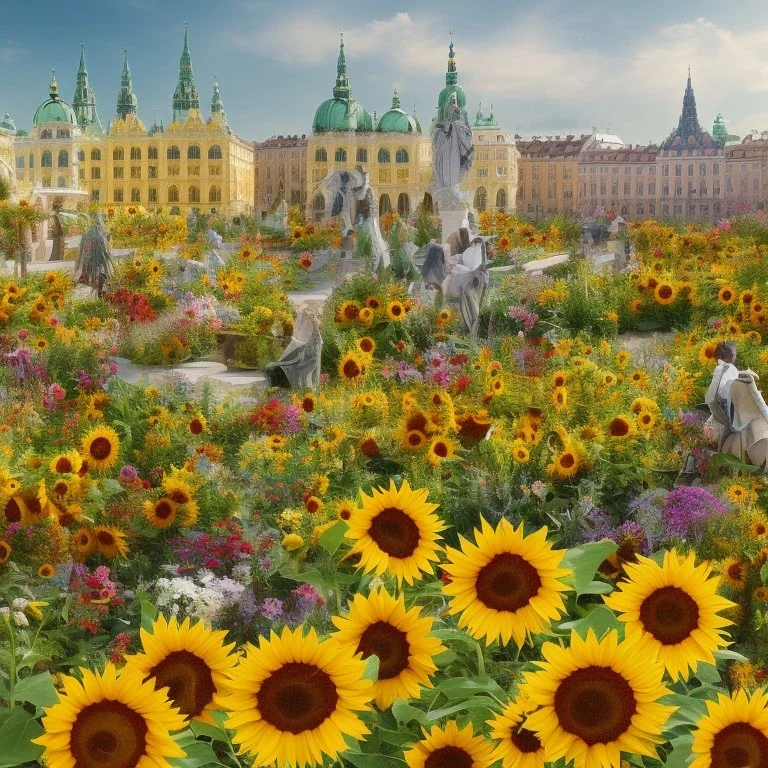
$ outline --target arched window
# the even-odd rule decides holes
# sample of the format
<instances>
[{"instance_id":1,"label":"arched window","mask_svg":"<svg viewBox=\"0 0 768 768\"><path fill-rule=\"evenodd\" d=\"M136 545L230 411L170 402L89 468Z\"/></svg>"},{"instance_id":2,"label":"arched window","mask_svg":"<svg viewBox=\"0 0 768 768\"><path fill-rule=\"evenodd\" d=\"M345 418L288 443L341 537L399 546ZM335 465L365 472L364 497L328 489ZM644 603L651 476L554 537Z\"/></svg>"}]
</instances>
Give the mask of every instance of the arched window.
<instances>
[{"instance_id":1,"label":"arched window","mask_svg":"<svg viewBox=\"0 0 768 768\"><path fill-rule=\"evenodd\" d=\"M379 214L383 215L392 211L391 201L390 200L389 195L385 193L381 195L379 203Z\"/></svg>"},{"instance_id":2,"label":"arched window","mask_svg":"<svg viewBox=\"0 0 768 768\"><path fill-rule=\"evenodd\" d=\"M222 160L222 151L220 145L212 145L208 151L208 160Z\"/></svg>"},{"instance_id":3,"label":"arched window","mask_svg":"<svg viewBox=\"0 0 768 768\"><path fill-rule=\"evenodd\" d=\"M187 160L199 160L201 156L200 147L196 145L190 145L187 152Z\"/></svg>"},{"instance_id":4,"label":"arched window","mask_svg":"<svg viewBox=\"0 0 768 768\"><path fill-rule=\"evenodd\" d=\"M401 164L405 164L409 162L409 158L408 151L404 147L400 147L397 151L396 156L396 163Z\"/></svg>"},{"instance_id":5,"label":"arched window","mask_svg":"<svg viewBox=\"0 0 768 768\"><path fill-rule=\"evenodd\" d=\"M24 156L19 155L21 156L17 156L16 161L16 168L19 169L23 169L25 166L25 160Z\"/></svg>"},{"instance_id":6,"label":"arched window","mask_svg":"<svg viewBox=\"0 0 768 768\"><path fill-rule=\"evenodd\" d=\"M216 185L211 185L209 192L209 203L221 202L221 188Z\"/></svg>"},{"instance_id":7,"label":"arched window","mask_svg":"<svg viewBox=\"0 0 768 768\"><path fill-rule=\"evenodd\" d=\"M141 160L142 157L141 148L133 146L130 151L130 160L135 161Z\"/></svg>"},{"instance_id":8,"label":"arched window","mask_svg":"<svg viewBox=\"0 0 768 768\"><path fill-rule=\"evenodd\" d=\"M498 189L496 197L496 208L503 211L507 204L507 199L506 190L502 189Z\"/></svg>"},{"instance_id":9,"label":"arched window","mask_svg":"<svg viewBox=\"0 0 768 768\"><path fill-rule=\"evenodd\" d=\"M41 160L41 168L52 168L52 156L51 152L46 150L42 153Z\"/></svg>"},{"instance_id":10,"label":"arched window","mask_svg":"<svg viewBox=\"0 0 768 768\"><path fill-rule=\"evenodd\" d=\"M324 163L327 162L327 152L325 148L317 148L315 155L315 161Z\"/></svg>"},{"instance_id":11,"label":"arched window","mask_svg":"<svg viewBox=\"0 0 768 768\"><path fill-rule=\"evenodd\" d=\"M339 146L335 151L335 162L341 163L345 163L347 160L347 153L345 149Z\"/></svg>"},{"instance_id":12,"label":"arched window","mask_svg":"<svg viewBox=\"0 0 768 768\"><path fill-rule=\"evenodd\" d=\"M173 145L167 148L167 160L180 160L180 151L177 145Z\"/></svg>"},{"instance_id":13,"label":"arched window","mask_svg":"<svg viewBox=\"0 0 768 768\"><path fill-rule=\"evenodd\" d=\"M35 161L34 154L30 152L28 167L31 169L35 167Z\"/></svg>"},{"instance_id":14,"label":"arched window","mask_svg":"<svg viewBox=\"0 0 768 768\"><path fill-rule=\"evenodd\" d=\"M65 139L70 138L70 131L67 129L57 129L57 138L63 138Z\"/></svg>"},{"instance_id":15,"label":"arched window","mask_svg":"<svg viewBox=\"0 0 768 768\"><path fill-rule=\"evenodd\" d=\"M172 186L168 188L167 197L169 203L175 203L179 202L179 192L177 187L172 185Z\"/></svg>"},{"instance_id":16,"label":"arched window","mask_svg":"<svg viewBox=\"0 0 768 768\"><path fill-rule=\"evenodd\" d=\"M133 188L131 192L131 202L140 203L141 201L141 193L139 188Z\"/></svg>"},{"instance_id":17,"label":"arched window","mask_svg":"<svg viewBox=\"0 0 768 768\"><path fill-rule=\"evenodd\" d=\"M385 147L381 147L378 152L378 163L391 163L390 156L390 151Z\"/></svg>"},{"instance_id":18,"label":"arched window","mask_svg":"<svg viewBox=\"0 0 768 768\"><path fill-rule=\"evenodd\" d=\"M668 185L664 185L662 191L662 196L667 197L669 196L669 187Z\"/></svg>"},{"instance_id":19,"label":"arched window","mask_svg":"<svg viewBox=\"0 0 768 768\"><path fill-rule=\"evenodd\" d=\"M707 194L707 185L705 180L702 180L700 188L700 195L702 196L706 196Z\"/></svg>"},{"instance_id":20,"label":"arched window","mask_svg":"<svg viewBox=\"0 0 768 768\"><path fill-rule=\"evenodd\" d=\"M621 206L621 216L626 217L624 216L629 216L629 206L625 204Z\"/></svg>"},{"instance_id":21,"label":"arched window","mask_svg":"<svg viewBox=\"0 0 768 768\"><path fill-rule=\"evenodd\" d=\"M113 202L118 203L122 203L123 201L123 190L121 189L115 189L113 193Z\"/></svg>"},{"instance_id":22,"label":"arched window","mask_svg":"<svg viewBox=\"0 0 768 768\"><path fill-rule=\"evenodd\" d=\"M402 217L408 216L410 212L410 202L408 194L404 193L400 193L398 197L398 214Z\"/></svg>"},{"instance_id":23,"label":"arched window","mask_svg":"<svg viewBox=\"0 0 768 768\"><path fill-rule=\"evenodd\" d=\"M43 139L50 139L53 137L52 130L50 129L45 129L40 132L40 138Z\"/></svg>"},{"instance_id":24,"label":"arched window","mask_svg":"<svg viewBox=\"0 0 768 768\"><path fill-rule=\"evenodd\" d=\"M148 191L148 202L153 203L158 203L158 198L157 189L151 186Z\"/></svg>"},{"instance_id":25,"label":"arched window","mask_svg":"<svg viewBox=\"0 0 768 768\"><path fill-rule=\"evenodd\" d=\"M426 192L424 196L422 203L422 210L427 213L432 213L434 209L433 199L430 193Z\"/></svg>"},{"instance_id":26,"label":"arched window","mask_svg":"<svg viewBox=\"0 0 768 768\"><path fill-rule=\"evenodd\" d=\"M157 160L158 158L158 151L157 147L152 146L148 148L148 159L151 160Z\"/></svg>"},{"instance_id":27,"label":"arched window","mask_svg":"<svg viewBox=\"0 0 768 768\"><path fill-rule=\"evenodd\" d=\"M79 162L84 162L86 158L85 153L83 150L79 150L77 156Z\"/></svg>"},{"instance_id":28,"label":"arched window","mask_svg":"<svg viewBox=\"0 0 768 768\"><path fill-rule=\"evenodd\" d=\"M474 208L479 212L484 211L487 206L487 192L485 188L481 186L477 188L474 198Z\"/></svg>"},{"instance_id":29,"label":"arched window","mask_svg":"<svg viewBox=\"0 0 768 768\"><path fill-rule=\"evenodd\" d=\"M69 163L69 153L65 150L60 150L58 157L58 161L57 163L59 168L64 168L68 167Z\"/></svg>"},{"instance_id":30,"label":"arched window","mask_svg":"<svg viewBox=\"0 0 768 768\"><path fill-rule=\"evenodd\" d=\"M359 163L368 163L368 153L366 148L358 148L356 155L356 161Z\"/></svg>"},{"instance_id":31,"label":"arched window","mask_svg":"<svg viewBox=\"0 0 768 768\"><path fill-rule=\"evenodd\" d=\"M100 194L98 189L94 189L91 193L91 201L95 203L98 203L100 199Z\"/></svg>"},{"instance_id":32,"label":"arched window","mask_svg":"<svg viewBox=\"0 0 768 768\"><path fill-rule=\"evenodd\" d=\"M118 147L113 150L113 161L120 161L124 160L124 151L122 147Z\"/></svg>"},{"instance_id":33,"label":"arched window","mask_svg":"<svg viewBox=\"0 0 768 768\"><path fill-rule=\"evenodd\" d=\"M188 199L190 203L200 203L200 192L198 186L190 186L189 190Z\"/></svg>"},{"instance_id":34,"label":"arched window","mask_svg":"<svg viewBox=\"0 0 768 768\"><path fill-rule=\"evenodd\" d=\"M93 162L97 162L101 161L101 153L99 149L93 149L91 152L91 161Z\"/></svg>"}]
</instances>

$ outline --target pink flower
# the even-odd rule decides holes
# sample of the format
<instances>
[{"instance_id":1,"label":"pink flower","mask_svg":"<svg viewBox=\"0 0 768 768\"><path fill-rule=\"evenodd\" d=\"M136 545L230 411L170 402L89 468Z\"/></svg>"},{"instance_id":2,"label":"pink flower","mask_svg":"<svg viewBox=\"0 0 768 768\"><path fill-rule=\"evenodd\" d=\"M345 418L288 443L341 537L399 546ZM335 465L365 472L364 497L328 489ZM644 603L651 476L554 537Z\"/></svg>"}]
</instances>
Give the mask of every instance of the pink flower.
<instances>
[{"instance_id":1,"label":"pink flower","mask_svg":"<svg viewBox=\"0 0 768 768\"><path fill-rule=\"evenodd\" d=\"M57 326L59 321L58 320L58 319L52 316L48 318L48 323L53 327Z\"/></svg>"},{"instance_id":2,"label":"pink flower","mask_svg":"<svg viewBox=\"0 0 768 768\"><path fill-rule=\"evenodd\" d=\"M26 329L22 329L18 331L18 335L19 339L24 340L28 339L29 333Z\"/></svg>"},{"instance_id":3,"label":"pink flower","mask_svg":"<svg viewBox=\"0 0 768 768\"><path fill-rule=\"evenodd\" d=\"M53 396L57 400L64 400L66 396L66 392L59 384L55 383L48 388L48 394Z\"/></svg>"},{"instance_id":4,"label":"pink flower","mask_svg":"<svg viewBox=\"0 0 768 768\"><path fill-rule=\"evenodd\" d=\"M719 329L723 324L723 321L719 320L717 321L715 321L713 325L715 329Z\"/></svg>"},{"instance_id":5,"label":"pink flower","mask_svg":"<svg viewBox=\"0 0 768 768\"><path fill-rule=\"evenodd\" d=\"M109 365L109 369L111 374L115 375L118 371L118 367L116 363L110 361Z\"/></svg>"}]
</instances>

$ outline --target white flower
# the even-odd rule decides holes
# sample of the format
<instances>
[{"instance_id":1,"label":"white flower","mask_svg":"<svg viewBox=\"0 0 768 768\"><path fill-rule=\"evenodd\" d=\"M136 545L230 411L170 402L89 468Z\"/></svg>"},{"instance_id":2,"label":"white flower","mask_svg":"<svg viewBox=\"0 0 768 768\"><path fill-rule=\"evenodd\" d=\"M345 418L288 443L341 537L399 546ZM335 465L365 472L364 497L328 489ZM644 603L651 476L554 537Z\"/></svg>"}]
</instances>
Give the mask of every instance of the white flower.
<instances>
[{"instance_id":1,"label":"white flower","mask_svg":"<svg viewBox=\"0 0 768 768\"><path fill-rule=\"evenodd\" d=\"M11 609L6 606L2 606L4 607L0 607L0 616L6 618L10 616Z\"/></svg>"},{"instance_id":2,"label":"white flower","mask_svg":"<svg viewBox=\"0 0 768 768\"><path fill-rule=\"evenodd\" d=\"M17 611L21 611L25 610L29 602L27 599L20 597L13 600L12 604L12 608Z\"/></svg>"},{"instance_id":3,"label":"white flower","mask_svg":"<svg viewBox=\"0 0 768 768\"><path fill-rule=\"evenodd\" d=\"M29 622L25 614L21 611L15 611L13 614L13 618L17 626L25 627L29 626Z\"/></svg>"}]
</instances>

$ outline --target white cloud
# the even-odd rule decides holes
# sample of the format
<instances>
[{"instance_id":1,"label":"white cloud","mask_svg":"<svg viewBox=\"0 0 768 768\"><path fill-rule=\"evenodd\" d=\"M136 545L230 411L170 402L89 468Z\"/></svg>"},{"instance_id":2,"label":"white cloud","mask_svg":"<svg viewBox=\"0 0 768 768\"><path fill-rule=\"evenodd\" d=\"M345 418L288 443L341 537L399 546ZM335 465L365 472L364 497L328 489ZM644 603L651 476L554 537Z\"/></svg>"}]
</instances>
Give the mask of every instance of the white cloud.
<instances>
[{"instance_id":1,"label":"white cloud","mask_svg":"<svg viewBox=\"0 0 768 768\"><path fill-rule=\"evenodd\" d=\"M8 63L13 61L20 57L24 50L22 45L12 40L8 40L0 42L0 62Z\"/></svg>"}]
</instances>

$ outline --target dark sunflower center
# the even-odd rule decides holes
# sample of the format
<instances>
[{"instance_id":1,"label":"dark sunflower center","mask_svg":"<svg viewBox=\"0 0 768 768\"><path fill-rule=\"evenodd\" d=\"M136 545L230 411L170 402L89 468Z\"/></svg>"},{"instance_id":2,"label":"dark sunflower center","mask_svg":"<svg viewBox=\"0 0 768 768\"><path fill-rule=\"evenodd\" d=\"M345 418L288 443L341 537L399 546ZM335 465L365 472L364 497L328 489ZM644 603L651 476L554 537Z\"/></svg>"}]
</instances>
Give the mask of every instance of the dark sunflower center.
<instances>
[{"instance_id":1,"label":"dark sunflower center","mask_svg":"<svg viewBox=\"0 0 768 768\"><path fill-rule=\"evenodd\" d=\"M105 437L98 437L91 442L89 453L96 460L101 461L109 457L112 451L112 446L110 441Z\"/></svg>"},{"instance_id":2,"label":"dark sunflower center","mask_svg":"<svg viewBox=\"0 0 768 768\"><path fill-rule=\"evenodd\" d=\"M155 507L155 516L161 520L168 520L174 513L174 509L171 503L167 500L160 500Z\"/></svg>"},{"instance_id":3,"label":"dark sunflower center","mask_svg":"<svg viewBox=\"0 0 768 768\"><path fill-rule=\"evenodd\" d=\"M711 757L711 765L717 768L760 768L768 764L768 739L762 732L745 722L737 722L725 727L714 736L714 741L710 751Z\"/></svg>"},{"instance_id":4,"label":"dark sunflower center","mask_svg":"<svg viewBox=\"0 0 768 768\"><path fill-rule=\"evenodd\" d=\"M0 561L5 561L10 554L11 550L10 546L4 542L0 542Z\"/></svg>"},{"instance_id":5,"label":"dark sunflower center","mask_svg":"<svg viewBox=\"0 0 768 768\"><path fill-rule=\"evenodd\" d=\"M624 419L618 418L612 421L610 425L610 432L612 436L617 437L622 437L627 435L629 431L629 425Z\"/></svg>"},{"instance_id":6,"label":"dark sunflower center","mask_svg":"<svg viewBox=\"0 0 768 768\"><path fill-rule=\"evenodd\" d=\"M658 294L660 298L667 299L671 297L673 292L671 287L667 285L662 285L658 290Z\"/></svg>"},{"instance_id":7,"label":"dark sunflower center","mask_svg":"<svg viewBox=\"0 0 768 768\"><path fill-rule=\"evenodd\" d=\"M190 423L190 431L196 435L201 433L203 428L200 419L193 419Z\"/></svg>"},{"instance_id":8,"label":"dark sunflower center","mask_svg":"<svg viewBox=\"0 0 768 768\"><path fill-rule=\"evenodd\" d=\"M361 350L365 352L370 352L373 346L371 341L367 340L362 340L360 346Z\"/></svg>"},{"instance_id":9,"label":"dark sunflower center","mask_svg":"<svg viewBox=\"0 0 768 768\"><path fill-rule=\"evenodd\" d=\"M370 458L374 458L378 456L380 452L379 448L376 442L373 438L368 438L362 443L361 449L364 455Z\"/></svg>"},{"instance_id":10,"label":"dark sunflower center","mask_svg":"<svg viewBox=\"0 0 768 768\"><path fill-rule=\"evenodd\" d=\"M728 571L728 575L734 580L739 582L742 578L742 566L738 563L734 563L729 566Z\"/></svg>"},{"instance_id":11,"label":"dark sunflower center","mask_svg":"<svg viewBox=\"0 0 768 768\"><path fill-rule=\"evenodd\" d=\"M68 486L66 482L60 481L55 484L53 491L58 495L61 496L65 496L68 490Z\"/></svg>"},{"instance_id":12,"label":"dark sunflower center","mask_svg":"<svg viewBox=\"0 0 768 768\"><path fill-rule=\"evenodd\" d=\"M55 466L56 472L62 474L71 473L73 470L73 465L68 457L60 457L57 461Z\"/></svg>"},{"instance_id":13,"label":"dark sunflower center","mask_svg":"<svg viewBox=\"0 0 768 768\"><path fill-rule=\"evenodd\" d=\"M410 432L407 438L409 444L413 447L417 447L421 445L423 441L422 433L415 431Z\"/></svg>"},{"instance_id":14,"label":"dark sunflower center","mask_svg":"<svg viewBox=\"0 0 768 768\"><path fill-rule=\"evenodd\" d=\"M103 546L113 546L115 543L115 538L111 532L107 531L99 531L97 535L97 539L99 543Z\"/></svg>"},{"instance_id":15,"label":"dark sunflower center","mask_svg":"<svg viewBox=\"0 0 768 768\"><path fill-rule=\"evenodd\" d=\"M566 469L569 469L574 466L575 462L575 457L570 453L564 453L560 458L560 466Z\"/></svg>"},{"instance_id":16,"label":"dark sunflower center","mask_svg":"<svg viewBox=\"0 0 768 768\"><path fill-rule=\"evenodd\" d=\"M476 591L478 599L488 607L496 610L514 612L527 605L538 592L542 583L536 568L522 557L516 554L505 553L496 556L486 565L481 568L476 578Z\"/></svg>"},{"instance_id":17,"label":"dark sunflower center","mask_svg":"<svg viewBox=\"0 0 768 768\"><path fill-rule=\"evenodd\" d=\"M406 427L407 431L425 431L427 424L427 419L423 414L419 413L410 416L406 422Z\"/></svg>"},{"instance_id":18,"label":"dark sunflower center","mask_svg":"<svg viewBox=\"0 0 768 768\"><path fill-rule=\"evenodd\" d=\"M257 705L259 712L265 721L280 731L296 734L317 728L327 720L335 710L339 697L335 684L329 675L314 665L298 662L291 662L284 665L270 675L262 684L257 694Z\"/></svg>"},{"instance_id":19,"label":"dark sunflower center","mask_svg":"<svg viewBox=\"0 0 768 768\"><path fill-rule=\"evenodd\" d=\"M190 498L188 494L184 491L180 490L176 490L169 494L169 498L173 501L178 504L185 504L189 502Z\"/></svg>"},{"instance_id":20,"label":"dark sunflower center","mask_svg":"<svg viewBox=\"0 0 768 768\"><path fill-rule=\"evenodd\" d=\"M519 751L526 754L538 752L542 745L537 735L524 727L519 728L512 728L510 731L510 739Z\"/></svg>"},{"instance_id":21,"label":"dark sunflower center","mask_svg":"<svg viewBox=\"0 0 768 768\"><path fill-rule=\"evenodd\" d=\"M424 763L424 768L472 768L474 761L471 755L465 749L455 746L446 746L436 750L429 755Z\"/></svg>"},{"instance_id":22,"label":"dark sunflower center","mask_svg":"<svg viewBox=\"0 0 768 768\"><path fill-rule=\"evenodd\" d=\"M442 458L446 458L448 454L448 448L446 444L442 442L437 442L434 446L433 451L438 457Z\"/></svg>"},{"instance_id":23,"label":"dark sunflower center","mask_svg":"<svg viewBox=\"0 0 768 768\"><path fill-rule=\"evenodd\" d=\"M358 644L358 652L362 652L364 659L375 654L379 659L379 679L389 679L397 676L409 666L410 654L410 646L408 642L406 633L398 629L388 622L380 621L369 626L362 635Z\"/></svg>"},{"instance_id":24,"label":"dark sunflower center","mask_svg":"<svg viewBox=\"0 0 768 768\"><path fill-rule=\"evenodd\" d=\"M368 533L371 538L381 550L392 557L403 558L410 557L418 547L420 539L420 531L413 519L398 508L384 508L372 521Z\"/></svg>"},{"instance_id":25,"label":"dark sunflower center","mask_svg":"<svg viewBox=\"0 0 768 768\"><path fill-rule=\"evenodd\" d=\"M608 667L592 666L574 671L560 683L554 697L554 707L560 726L567 732L576 736L589 745L613 742L629 729L631 720L637 709L637 704L632 687L621 675Z\"/></svg>"},{"instance_id":26,"label":"dark sunflower center","mask_svg":"<svg viewBox=\"0 0 768 768\"><path fill-rule=\"evenodd\" d=\"M182 714L193 717L200 715L203 710L213 699L216 689L209 666L200 658L191 652L184 650L170 653L166 658L151 669L148 677L155 677L155 687L159 689L165 687L169 688L169 698Z\"/></svg>"},{"instance_id":27,"label":"dark sunflower center","mask_svg":"<svg viewBox=\"0 0 768 768\"><path fill-rule=\"evenodd\" d=\"M21 521L22 515L22 509L15 499L11 498L5 503L4 514L8 523L17 523Z\"/></svg>"},{"instance_id":28,"label":"dark sunflower center","mask_svg":"<svg viewBox=\"0 0 768 768\"><path fill-rule=\"evenodd\" d=\"M148 728L144 718L140 714L121 702L105 700L86 707L79 713L71 728L70 749L77 768L134 768L146 754Z\"/></svg>"},{"instance_id":29,"label":"dark sunflower center","mask_svg":"<svg viewBox=\"0 0 768 768\"><path fill-rule=\"evenodd\" d=\"M346 378L355 378L360 375L360 368L354 360L349 360L344 363L343 370L344 374Z\"/></svg>"},{"instance_id":30,"label":"dark sunflower center","mask_svg":"<svg viewBox=\"0 0 768 768\"><path fill-rule=\"evenodd\" d=\"M643 602L640 609L640 619L644 628L660 642L666 645L673 645L681 642L690 636L691 632L699 626L699 607L693 598L680 588L672 586L667 586L656 590L647 597Z\"/></svg>"},{"instance_id":31,"label":"dark sunflower center","mask_svg":"<svg viewBox=\"0 0 768 768\"><path fill-rule=\"evenodd\" d=\"M402 312L402 307L398 305L394 305L391 309L391 313L395 316L399 316Z\"/></svg>"},{"instance_id":32,"label":"dark sunflower center","mask_svg":"<svg viewBox=\"0 0 768 768\"><path fill-rule=\"evenodd\" d=\"M39 516L42 512L42 505L39 499L35 497L25 498L25 503L29 512L33 516Z\"/></svg>"}]
</instances>

